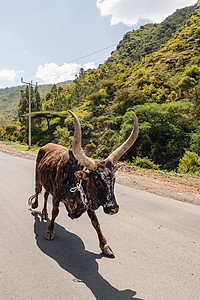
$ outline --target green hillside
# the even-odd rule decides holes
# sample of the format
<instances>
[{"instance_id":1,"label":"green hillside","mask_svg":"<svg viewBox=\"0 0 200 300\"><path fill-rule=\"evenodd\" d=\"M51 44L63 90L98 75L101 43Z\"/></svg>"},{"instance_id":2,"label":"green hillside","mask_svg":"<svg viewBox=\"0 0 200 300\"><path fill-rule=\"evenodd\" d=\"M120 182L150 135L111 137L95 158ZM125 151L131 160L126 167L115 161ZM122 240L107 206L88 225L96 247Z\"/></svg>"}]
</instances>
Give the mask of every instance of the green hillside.
<instances>
[{"instance_id":1,"label":"green hillside","mask_svg":"<svg viewBox=\"0 0 200 300\"><path fill-rule=\"evenodd\" d=\"M0 125L8 124L13 121L13 118L17 116L18 109L18 105L20 100L21 92L22 89L26 88L22 86L15 86L17 87L6 88L0 89ZM48 85L40 85L39 88L40 96L42 97L48 92L50 92L53 86L54 85L50 84ZM58 86L62 86L63 87L70 83L70 81L68 81L63 83L59 83Z\"/></svg>"},{"instance_id":2,"label":"green hillside","mask_svg":"<svg viewBox=\"0 0 200 300\"><path fill-rule=\"evenodd\" d=\"M33 143L41 145L47 142L51 141L68 146L72 139L74 127L71 116L64 118L55 113L62 112L63 117L68 109L72 109L80 119L83 132L83 144L93 157L105 157L129 136L132 126L132 117L129 111L133 109L137 114L140 125L139 137L134 146L125 154L123 158L135 164L138 156L149 162L153 161L162 168L171 170L176 169L186 150L200 156L200 0L196 5L178 10L159 24L148 24L137 30L126 33L115 50L104 64L95 69L80 72L79 77L70 84L63 88L58 88L44 95L42 106L43 112L48 111L49 120L45 119L45 115L39 113L34 115L35 129L35 138L33 130ZM27 141L27 128L24 122L19 135L20 141Z\"/></svg>"},{"instance_id":3,"label":"green hillside","mask_svg":"<svg viewBox=\"0 0 200 300\"><path fill-rule=\"evenodd\" d=\"M131 65L133 61L140 61L147 55L158 50L163 43L165 43L175 35L181 27L192 14L194 11L194 6L192 6L177 10L174 14L173 14L165 19L162 23L158 24L148 24L140 27L140 29L131 31L125 34L123 40L119 44L107 62L120 61L127 65Z\"/></svg>"}]
</instances>

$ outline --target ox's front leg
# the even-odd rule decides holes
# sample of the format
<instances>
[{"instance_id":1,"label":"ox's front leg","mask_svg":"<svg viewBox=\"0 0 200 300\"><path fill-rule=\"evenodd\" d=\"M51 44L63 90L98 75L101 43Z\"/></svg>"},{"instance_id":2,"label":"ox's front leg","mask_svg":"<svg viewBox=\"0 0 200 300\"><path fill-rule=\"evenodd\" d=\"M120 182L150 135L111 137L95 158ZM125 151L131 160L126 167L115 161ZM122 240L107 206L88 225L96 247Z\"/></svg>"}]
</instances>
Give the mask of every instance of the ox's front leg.
<instances>
[{"instance_id":1,"label":"ox's front leg","mask_svg":"<svg viewBox=\"0 0 200 300\"><path fill-rule=\"evenodd\" d=\"M92 224L96 231L98 235L99 241L99 245L101 249L104 254L109 256L114 255L114 253L107 242L107 241L101 231L100 225L97 217L94 211L89 209L87 211L89 217L90 217Z\"/></svg>"},{"instance_id":2,"label":"ox's front leg","mask_svg":"<svg viewBox=\"0 0 200 300\"><path fill-rule=\"evenodd\" d=\"M52 218L50 223L48 227L48 228L45 233L45 238L49 240L53 240L55 238L54 223L55 220L59 212L59 203L60 201L54 197L53 196L53 201Z\"/></svg>"}]
</instances>

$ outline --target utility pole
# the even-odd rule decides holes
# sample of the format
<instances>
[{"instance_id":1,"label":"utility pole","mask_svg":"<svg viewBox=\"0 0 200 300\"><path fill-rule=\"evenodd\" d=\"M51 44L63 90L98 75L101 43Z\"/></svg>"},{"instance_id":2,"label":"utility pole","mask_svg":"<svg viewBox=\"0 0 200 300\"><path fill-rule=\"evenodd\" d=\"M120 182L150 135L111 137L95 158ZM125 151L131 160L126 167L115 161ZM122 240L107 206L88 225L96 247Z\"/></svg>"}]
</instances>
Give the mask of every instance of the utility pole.
<instances>
[{"instance_id":1,"label":"utility pole","mask_svg":"<svg viewBox=\"0 0 200 300\"><path fill-rule=\"evenodd\" d=\"M23 78L21 78L21 82L29 86L29 149L31 149L31 86L35 86L32 82L32 81L28 83L28 82L23 81Z\"/></svg>"}]
</instances>

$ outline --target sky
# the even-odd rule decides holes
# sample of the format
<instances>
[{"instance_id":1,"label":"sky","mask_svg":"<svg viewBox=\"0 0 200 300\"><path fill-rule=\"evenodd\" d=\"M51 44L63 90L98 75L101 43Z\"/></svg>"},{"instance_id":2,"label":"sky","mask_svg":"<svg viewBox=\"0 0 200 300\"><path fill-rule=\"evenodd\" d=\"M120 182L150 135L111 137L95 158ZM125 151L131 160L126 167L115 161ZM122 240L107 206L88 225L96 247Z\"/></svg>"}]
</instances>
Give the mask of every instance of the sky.
<instances>
[{"instance_id":1,"label":"sky","mask_svg":"<svg viewBox=\"0 0 200 300\"><path fill-rule=\"evenodd\" d=\"M108 58L126 32L136 29L147 23L160 23L177 9L196 4L197 0L95 0L36 0L32 1L28 0L0 0L0 88L16 86L21 85L21 78L26 82L31 82L41 84L56 83L74 79L76 74L79 74L80 69L96 68Z\"/></svg>"}]
</instances>

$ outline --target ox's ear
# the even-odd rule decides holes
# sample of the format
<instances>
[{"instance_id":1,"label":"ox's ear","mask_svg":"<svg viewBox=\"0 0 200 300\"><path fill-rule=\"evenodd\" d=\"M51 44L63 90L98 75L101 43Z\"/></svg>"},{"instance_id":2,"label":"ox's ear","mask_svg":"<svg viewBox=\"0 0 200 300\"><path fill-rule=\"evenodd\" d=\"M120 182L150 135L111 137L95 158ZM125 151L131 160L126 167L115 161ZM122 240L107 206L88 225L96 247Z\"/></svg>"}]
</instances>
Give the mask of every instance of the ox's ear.
<instances>
[{"instance_id":1,"label":"ox's ear","mask_svg":"<svg viewBox=\"0 0 200 300\"><path fill-rule=\"evenodd\" d=\"M116 172L121 166L118 164L114 166L114 172Z\"/></svg>"},{"instance_id":2,"label":"ox's ear","mask_svg":"<svg viewBox=\"0 0 200 300\"><path fill-rule=\"evenodd\" d=\"M84 171L78 171L74 173L77 178L84 180L86 180L88 176L88 173Z\"/></svg>"}]
</instances>

